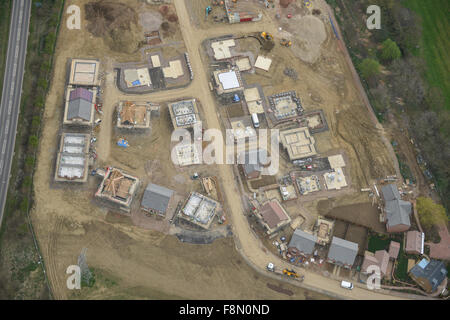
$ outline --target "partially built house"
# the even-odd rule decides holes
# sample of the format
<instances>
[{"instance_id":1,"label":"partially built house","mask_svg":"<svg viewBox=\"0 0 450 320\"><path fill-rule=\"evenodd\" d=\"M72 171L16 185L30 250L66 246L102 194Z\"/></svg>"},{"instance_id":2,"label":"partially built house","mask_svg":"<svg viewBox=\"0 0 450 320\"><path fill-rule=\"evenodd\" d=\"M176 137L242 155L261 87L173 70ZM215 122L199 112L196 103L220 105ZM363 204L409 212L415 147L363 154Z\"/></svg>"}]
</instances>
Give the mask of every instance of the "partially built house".
<instances>
[{"instance_id":1,"label":"partially built house","mask_svg":"<svg viewBox=\"0 0 450 320\"><path fill-rule=\"evenodd\" d=\"M209 229L215 215L216 215L219 208L220 204L216 201L196 192L192 192L186 202L181 211L180 217L204 229Z\"/></svg>"},{"instance_id":2,"label":"partially built house","mask_svg":"<svg viewBox=\"0 0 450 320\"><path fill-rule=\"evenodd\" d=\"M71 85L82 86L87 86L91 87L98 86L100 82L98 78L99 70L99 60L81 59L72 59L71 63L71 67L69 79L68 83Z\"/></svg>"},{"instance_id":3,"label":"partially built house","mask_svg":"<svg viewBox=\"0 0 450 320\"><path fill-rule=\"evenodd\" d=\"M285 92L276 94L268 97L269 105L268 112L271 117L271 119L274 124L276 123L285 121L285 120L297 117L303 114L304 110L300 100L296 95L295 91Z\"/></svg>"},{"instance_id":4,"label":"partially built house","mask_svg":"<svg viewBox=\"0 0 450 320\"><path fill-rule=\"evenodd\" d=\"M314 156L317 154L315 147L315 139L311 135L307 126L302 128L296 128L280 131L280 140L283 146L286 150L288 154L291 161Z\"/></svg>"},{"instance_id":5,"label":"partially built house","mask_svg":"<svg viewBox=\"0 0 450 320\"><path fill-rule=\"evenodd\" d=\"M260 21L263 16L261 12L256 12L252 11L255 5L244 2L237 2L230 0L224 0L224 4L226 12L227 17L230 24L243 22Z\"/></svg>"},{"instance_id":6,"label":"partially built house","mask_svg":"<svg viewBox=\"0 0 450 320\"><path fill-rule=\"evenodd\" d=\"M168 107L174 129L182 129L193 128L196 123L200 121L199 113L196 100L194 99L188 99L190 100L185 100L168 103Z\"/></svg>"},{"instance_id":7,"label":"partially built house","mask_svg":"<svg viewBox=\"0 0 450 320\"><path fill-rule=\"evenodd\" d=\"M131 204L139 186L140 182L138 178L130 175L119 169L112 167L108 167L101 183L95 195L97 199L102 201L107 204L124 212L129 213L131 208Z\"/></svg>"},{"instance_id":8,"label":"partially built house","mask_svg":"<svg viewBox=\"0 0 450 320\"><path fill-rule=\"evenodd\" d=\"M60 182L78 182L82 183L86 182L88 178L89 158L90 138L92 137L88 134L72 133L63 133L61 138L59 151L58 153L55 174L55 181Z\"/></svg>"},{"instance_id":9,"label":"partially built house","mask_svg":"<svg viewBox=\"0 0 450 320\"><path fill-rule=\"evenodd\" d=\"M157 106L146 102L141 102L121 101L117 108L117 121L116 125L118 129L150 130L151 125L151 108Z\"/></svg>"},{"instance_id":10,"label":"partially built house","mask_svg":"<svg viewBox=\"0 0 450 320\"><path fill-rule=\"evenodd\" d=\"M231 69L215 70L213 73L216 91L219 96L225 93L234 93L238 91L244 91L244 85L238 68L233 68Z\"/></svg>"}]
</instances>

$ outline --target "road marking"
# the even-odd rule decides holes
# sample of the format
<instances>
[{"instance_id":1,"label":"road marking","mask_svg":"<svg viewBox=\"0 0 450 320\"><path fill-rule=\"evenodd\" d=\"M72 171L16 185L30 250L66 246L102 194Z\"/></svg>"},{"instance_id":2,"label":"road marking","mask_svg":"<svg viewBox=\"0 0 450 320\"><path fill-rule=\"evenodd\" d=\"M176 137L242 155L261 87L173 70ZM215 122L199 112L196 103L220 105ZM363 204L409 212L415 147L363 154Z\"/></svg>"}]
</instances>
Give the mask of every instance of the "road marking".
<instances>
[{"instance_id":1,"label":"road marking","mask_svg":"<svg viewBox=\"0 0 450 320\"><path fill-rule=\"evenodd\" d=\"M4 154L6 149L6 142L7 144L6 138L3 143L2 152L2 154Z\"/></svg>"}]
</instances>

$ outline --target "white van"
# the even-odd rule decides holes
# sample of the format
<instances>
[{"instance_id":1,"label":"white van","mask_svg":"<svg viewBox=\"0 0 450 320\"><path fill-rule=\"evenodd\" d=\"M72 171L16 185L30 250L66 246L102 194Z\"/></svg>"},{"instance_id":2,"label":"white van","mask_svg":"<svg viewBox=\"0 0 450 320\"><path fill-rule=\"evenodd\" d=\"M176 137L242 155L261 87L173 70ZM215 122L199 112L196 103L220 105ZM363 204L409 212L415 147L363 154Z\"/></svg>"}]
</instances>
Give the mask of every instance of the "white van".
<instances>
[{"instance_id":1,"label":"white van","mask_svg":"<svg viewBox=\"0 0 450 320\"><path fill-rule=\"evenodd\" d=\"M252 113L251 116L253 124L255 128L259 128L259 121L257 113Z\"/></svg>"},{"instance_id":2,"label":"white van","mask_svg":"<svg viewBox=\"0 0 450 320\"><path fill-rule=\"evenodd\" d=\"M345 281L341 281L341 287L344 288L351 290L353 289L353 284L350 282Z\"/></svg>"}]
</instances>

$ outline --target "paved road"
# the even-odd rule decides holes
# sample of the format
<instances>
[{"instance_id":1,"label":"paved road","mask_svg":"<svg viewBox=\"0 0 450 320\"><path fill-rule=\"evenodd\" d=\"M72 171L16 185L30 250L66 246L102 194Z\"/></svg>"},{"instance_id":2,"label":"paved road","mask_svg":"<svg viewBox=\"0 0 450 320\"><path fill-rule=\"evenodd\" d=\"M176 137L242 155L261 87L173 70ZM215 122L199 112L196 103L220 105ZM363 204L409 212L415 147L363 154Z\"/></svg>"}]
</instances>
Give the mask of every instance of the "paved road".
<instances>
[{"instance_id":1,"label":"paved road","mask_svg":"<svg viewBox=\"0 0 450 320\"><path fill-rule=\"evenodd\" d=\"M0 110L0 227L3 218L3 214L7 193L12 160L14 153L14 149L18 118L20 107L24 69L27 49L27 43L32 1L30 0L14 0L11 17L8 47L4 80Z\"/></svg>"}]
</instances>

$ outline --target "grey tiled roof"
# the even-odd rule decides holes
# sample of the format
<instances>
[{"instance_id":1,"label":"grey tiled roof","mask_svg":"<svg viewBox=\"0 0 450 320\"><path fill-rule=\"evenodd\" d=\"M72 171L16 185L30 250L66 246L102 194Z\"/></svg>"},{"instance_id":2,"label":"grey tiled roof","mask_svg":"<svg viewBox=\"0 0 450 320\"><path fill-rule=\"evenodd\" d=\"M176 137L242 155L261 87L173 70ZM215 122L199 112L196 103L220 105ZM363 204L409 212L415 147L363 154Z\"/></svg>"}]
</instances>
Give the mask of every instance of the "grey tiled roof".
<instances>
[{"instance_id":1,"label":"grey tiled roof","mask_svg":"<svg viewBox=\"0 0 450 320\"><path fill-rule=\"evenodd\" d=\"M386 214L387 218L387 223L390 227L402 224L405 225L410 226L410 216L412 208L411 203L406 201L400 200L394 200L386 202L385 207Z\"/></svg>"},{"instance_id":2,"label":"grey tiled roof","mask_svg":"<svg viewBox=\"0 0 450 320\"><path fill-rule=\"evenodd\" d=\"M388 184L390 185L383 186L381 190L383 197L386 202L389 201L399 199L401 199L401 197L397 187L395 184Z\"/></svg>"},{"instance_id":3,"label":"grey tiled roof","mask_svg":"<svg viewBox=\"0 0 450 320\"><path fill-rule=\"evenodd\" d=\"M299 229L296 229L294 233L288 246L289 248L294 247L298 249L301 252L305 254L312 254L316 243L317 242L317 238L316 236L303 231Z\"/></svg>"},{"instance_id":4,"label":"grey tiled roof","mask_svg":"<svg viewBox=\"0 0 450 320\"><path fill-rule=\"evenodd\" d=\"M69 103L68 108L67 119L70 120L77 118L80 118L89 121L91 120L92 108L92 103L88 101L81 98L76 98L78 99L71 100Z\"/></svg>"},{"instance_id":5,"label":"grey tiled roof","mask_svg":"<svg viewBox=\"0 0 450 320\"><path fill-rule=\"evenodd\" d=\"M447 271L444 262L436 260L432 260L428 262L424 259L414 266L409 272L418 278L423 278L427 280L431 285L433 291L435 291L439 285L443 282L447 275ZM424 264L426 266L423 268Z\"/></svg>"},{"instance_id":6,"label":"grey tiled roof","mask_svg":"<svg viewBox=\"0 0 450 320\"><path fill-rule=\"evenodd\" d=\"M328 259L332 260L339 264L348 265L353 265L355 259L358 252L358 244L337 237L333 237L331 245L329 251L328 255Z\"/></svg>"},{"instance_id":7,"label":"grey tiled roof","mask_svg":"<svg viewBox=\"0 0 450 320\"><path fill-rule=\"evenodd\" d=\"M170 199L174 193L174 191L164 187L153 184L148 184L148 185L144 193L143 200L142 198L141 206L149 210L155 210L164 213L166 212Z\"/></svg>"}]
</instances>

